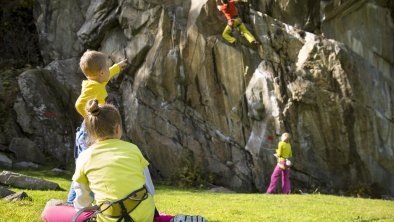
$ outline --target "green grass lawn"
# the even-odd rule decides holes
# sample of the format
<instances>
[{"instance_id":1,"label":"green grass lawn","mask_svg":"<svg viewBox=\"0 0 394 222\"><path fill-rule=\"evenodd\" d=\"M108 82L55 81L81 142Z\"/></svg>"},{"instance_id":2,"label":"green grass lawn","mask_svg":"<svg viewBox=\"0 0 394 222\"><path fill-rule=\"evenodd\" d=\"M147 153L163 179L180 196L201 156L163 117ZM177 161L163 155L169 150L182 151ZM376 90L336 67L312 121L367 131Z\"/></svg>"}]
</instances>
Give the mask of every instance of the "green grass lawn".
<instances>
[{"instance_id":1,"label":"green grass lawn","mask_svg":"<svg viewBox=\"0 0 394 222\"><path fill-rule=\"evenodd\" d=\"M359 221L394 221L394 201L367 199L314 194L315 195L276 195L254 194L230 194L212 193L204 190L184 189L160 185L156 187L155 200L160 211L169 214L175 214L180 213L194 215L203 215L209 222L218 221L244 222L251 221ZM32 199L32 201L11 202L0 201L0 222L7 221L40 221L40 214L47 200L52 198L61 199L65 199L67 195L67 191L70 185L70 175L58 176L52 176L48 171L30 172L21 172L29 175L38 177L58 183L66 191L39 191L25 190ZM15 191L21 191L18 189L11 189Z\"/></svg>"}]
</instances>

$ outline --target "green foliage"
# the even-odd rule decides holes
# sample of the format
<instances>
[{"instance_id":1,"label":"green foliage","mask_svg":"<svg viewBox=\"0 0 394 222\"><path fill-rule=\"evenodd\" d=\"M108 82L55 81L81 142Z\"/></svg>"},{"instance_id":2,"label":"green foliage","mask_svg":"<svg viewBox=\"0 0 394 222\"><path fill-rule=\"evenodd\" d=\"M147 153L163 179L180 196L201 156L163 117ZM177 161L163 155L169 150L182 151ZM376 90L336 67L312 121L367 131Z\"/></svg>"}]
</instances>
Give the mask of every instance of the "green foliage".
<instances>
[{"instance_id":1,"label":"green foliage","mask_svg":"<svg viewBox=\"0 0 394 222\"><path fill-rule=\"evenodd\" d=\"M314 194L308 195L279 195L251 194L228 194L214 193L201 189L193 189L177 188L169 186L156 185L155 201L159 211L168 214L174 215L180 213L194 215L203 215L209 222L229 221L233 222L282 221L296 222L303 221L393 221L394 215L394 201L377 200ZM37 191L27 190L28 195L32 197L32 201L8 202L0 200L0 221L15 221L19 222L28 221L41 221L40 215L47 201L53 198L58 199L66 199L68 189L70 185L70 180L71 174L56 176L49 171L42 171L38 172L30 171L20 172L22 173L46 179L60 184L64 191ZM22 191L19 189L12 189L15 191Z\"/></svg>"},{"instance_id":2,"label":"green foliage","mask_svg":"<svg viewBox=\"0 0 394 222\"><path fill-rule=\"evenodd\" d=\"M347 191L347 195L357 197L370 197L377 198L381 196L383 194L379 191L383 189L377 184L375 183L371 184L362 184L354 185L350 186L348 190Z\"/></svg>"},{"instance_id":3,"label":"green foliage","mask_svg":"<svg viewBox=\"0 0 394 222\"><path fill-rule=\"evenodd\" d=\"M211 184L214 178L211 174L208 174L204 176L201 171L200 168L195 165L188 163L189 164L185 164L182 168L180 168L178 172L175 180L177 185L181 187L201 187L199 188L205 187L210 184Z\"/></svg>"}]
</instances>

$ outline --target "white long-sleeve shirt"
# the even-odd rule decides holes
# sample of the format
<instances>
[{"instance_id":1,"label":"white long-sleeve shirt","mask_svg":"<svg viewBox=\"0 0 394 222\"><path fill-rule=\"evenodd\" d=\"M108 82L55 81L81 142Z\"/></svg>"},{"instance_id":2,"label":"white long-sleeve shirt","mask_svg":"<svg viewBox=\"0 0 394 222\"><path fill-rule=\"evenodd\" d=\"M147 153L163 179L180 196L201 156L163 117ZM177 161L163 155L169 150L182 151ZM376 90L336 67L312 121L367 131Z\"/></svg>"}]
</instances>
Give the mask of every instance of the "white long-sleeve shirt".
<instances>
[{"instance_id":1,"label":"white long-sleeve shirt","mask_svg":"<svg viewBox=\"0 0 394 222\"><path fill-rule=\"evenodd\" d=\"M90 195L91 191L88 185L86 184L78 183L74 181L73 183L73 187L76 193L76 198L75 198L73 203L74 207L77 211L83 208L87 207L92 206L93 200L92 196Z\"/></svg>"}]
</instances>

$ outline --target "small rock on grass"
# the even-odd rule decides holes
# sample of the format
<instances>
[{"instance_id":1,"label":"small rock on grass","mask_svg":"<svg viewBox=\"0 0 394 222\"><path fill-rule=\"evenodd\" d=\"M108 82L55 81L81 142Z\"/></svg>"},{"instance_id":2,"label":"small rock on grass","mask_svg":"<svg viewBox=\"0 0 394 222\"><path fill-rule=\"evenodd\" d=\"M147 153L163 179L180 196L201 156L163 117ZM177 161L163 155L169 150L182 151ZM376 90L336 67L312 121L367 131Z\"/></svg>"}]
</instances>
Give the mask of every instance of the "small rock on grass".
<instances>
[{"instance_id":1,"label":"small rock on grass","mask_svg":"<svg viewBox=\"0 0 394 222\"><path fill-rule=\"evenodd\" d=\"M7 196L3 199L10 201L14 201L29 200L31 201L32 200L31 197L28 196L27 193L23 192L17 192L19 193L15 193Z\"/></svg>"}]
</instances>

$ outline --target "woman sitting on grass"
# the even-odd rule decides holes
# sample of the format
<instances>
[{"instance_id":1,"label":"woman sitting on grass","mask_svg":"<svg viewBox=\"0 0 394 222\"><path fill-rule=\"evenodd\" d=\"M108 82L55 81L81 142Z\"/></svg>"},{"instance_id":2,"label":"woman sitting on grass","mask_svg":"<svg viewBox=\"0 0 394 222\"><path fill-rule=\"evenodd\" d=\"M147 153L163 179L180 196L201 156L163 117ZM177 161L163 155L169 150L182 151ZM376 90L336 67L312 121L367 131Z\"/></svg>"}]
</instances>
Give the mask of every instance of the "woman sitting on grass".
<instances>
[{"instance_id":1,"label":"woman sitting on grass","mask_svg":"<svg viewBox=\"0 0 394 222\"><path fill-rule=\"evenodd\" d=\"M107 104L98 106L98 100L90 100L87 106L86 110L88 114L85 119L86 127L89 134L95 142L92 146L80 155L77 161L76 168L73 178L74 187L76 192L76 197L74 201L74 208L69 206L60 206L50 207L44 210L41 218L45 221L71 221L77 210L92 206L93 200L90 194L91 190L94 194L95 204L100 207L101 212L97 214L97 221L117 221L122 218L126 221L131 221L152 222L154 217L155 205L152 197L147 191L145 187L145 178L143 172L144 168L149 164L136 145L120 140L122 133L122 127L121 118L119 112L113 105ZM77 221L83 221L90 217L93 212L83 212L79 217Z\"/></svg>"}]
</instances>

